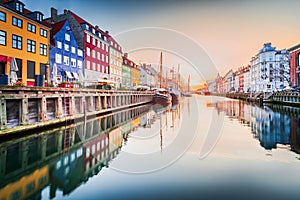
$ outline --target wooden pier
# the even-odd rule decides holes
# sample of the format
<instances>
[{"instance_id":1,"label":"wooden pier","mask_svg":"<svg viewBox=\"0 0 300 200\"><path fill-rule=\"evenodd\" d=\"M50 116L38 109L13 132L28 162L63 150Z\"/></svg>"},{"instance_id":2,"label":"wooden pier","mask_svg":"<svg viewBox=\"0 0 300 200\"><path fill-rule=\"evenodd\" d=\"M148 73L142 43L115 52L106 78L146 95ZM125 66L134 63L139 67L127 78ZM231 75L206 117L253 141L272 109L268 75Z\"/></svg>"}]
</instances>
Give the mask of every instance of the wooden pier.
<instances>
[{"instance_id":1,"label":"wooden pier","mask_svg":"<svg viewBox=\"0 0 300 200\"><path fill-rule=\"evenodd\" d=\"M126 91L104 90L91 89L71 88L63 88L23 87L0 87L0 135L6 135L10 133L14 133L23 131L27 131L46 126L52 125L85 117L90 117L99 115L105 113L128 108L152 102L153 92L141 91Z\"/></svg>"}]
</instances>

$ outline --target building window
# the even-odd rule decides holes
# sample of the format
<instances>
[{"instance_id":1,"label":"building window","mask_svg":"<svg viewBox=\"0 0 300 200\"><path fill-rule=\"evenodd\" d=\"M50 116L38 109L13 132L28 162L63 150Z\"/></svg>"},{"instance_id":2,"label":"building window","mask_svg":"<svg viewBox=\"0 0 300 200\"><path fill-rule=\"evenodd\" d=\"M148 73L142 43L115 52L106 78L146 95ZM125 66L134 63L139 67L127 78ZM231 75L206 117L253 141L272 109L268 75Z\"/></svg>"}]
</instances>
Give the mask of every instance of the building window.
<instances>
[{"instance_id":1,"label":"building window","mask_svg":"<svg viewBox=\"0 0 300 200\"><path fill-rule=\"evenodd\" d=\"M82 66L83 62L80 60L77 61L78 65L78 69L79 67L80 69L84 66Z\"/></svg>"},{"instance_id":2,"label":"building window","mask_svg":"<svg viewBox=\"0 0 300 200\"><path fill-rule=\"evenodd\" d=\"M69 65L69 57L68 56L64 56L64 65Z\"/></svg>"},{"instance_id":3,"label":"building window","mask_svg":"<svg viewBox=\"0 0 300 200\"><path fill-rule=\"evenodd\" d=\"M76 67L76 59L75 58L71 58L71 65L72 67Z\"/></svg>"},{"instance_id":4,"label":"building window","mask_svg":"<svg viewBox=\"0 0 300 200\"><path fill-rule=\"evenodd\" d=\"M0 21L2 21L6 22L6 13L0 11Z\"/></svg>"},{"instance_id":5,"label":"building window","mask_svg":"<svg viewBox=\"0 0 300 200\"><path fill-rule=\"evenodd\" d=\"M96 54L95 50L92 50L92 57L95 58L96 58Z\"/></svg>"},{"instance_id":6,"label":"building window","mask_svg":"<svg viewBox=\"0 0 300 200\"><path fill-rule=\"evenodd\" d=\"M104 54L102 54L102 59L100 59L104 62L105 61Z\"/></svg>"},{"instance_id":7,"label":"building window","mask_svg":"<svg viewBox=\"0 0 300 200\"><path fill-rule=\"evenodd\" d=\"M29 40L28 38L27 43L27 51L30 52L35 53L36 51L36 42L32 40Z\"/></svg>"},{"instance_id":8,"label":"building window","mask_svg":"<svg viewBox=\"0 0 300 200\"><path fill-rule=\"evenodd\" d=\"M106 52L108 52L108 45L104 46L106 47Z\"/></svg>"},{"instance_id":9,"label":"building window","mask_svg":"<svg viewBox=\"0 0 300 200\"><path fill-rule=\"evenodd\" d=\"M92 70L94 70L95 72L96 68L96 63L93 62L92 65Z\"/></svg>"},{"instance_id":10,"label":"building window","mask_svg":"<svg viewBox=\"0 0 300 200\"><path fill-rule=\"evenodd\" d=\"M100 52L97 52L97 59L100 60L100 54L101 56Z\"/></svg>"},{"instance_id":11,"label":"building window","mask_svg":"<svg viewBox=\"0 0 300 200\"><path fill-rule=\"evenodd\" d=\"M74 55L76 52L76 51L75 47L72 46L71 49L71 51Z\"/></svg>"},{"instance_id":12,"label":"building window","mask_svg":"<svg viewBox=\"0 0 300 200\"><path fill-rule=\"evenodd\" d=\"M97 64L97 71L100 71L100 64Z\"/></svg>"},{"instance_id":13,"label":"building window","mask_svg":"<svg viewBox=\"0 0 300 200\"><path fill-rule=\"evenodd\" d=\"M17 2L15 4L15 9L18 11L23 13L23 5Z\"/></svg>"},{"instance_id":14,"label":"building window","mask_svg":"<svg viewBox=\"0 0 300 200\"><path fill-rule=\"evenodd\" d=\"M47 37L47 31L41 28L40 29L40 35L44 37Z\"/></svg>"},{"instance_id":15,"label":"building window","mask_svg":"<svg viewBox=\"0 0 300 200\"><path fill-rule=\"evenodd\" d=\"M65 39L66 41L70 41L70 35L66 33L65 34Z\"/></svg>"},{"instance_id":16,"label":"building window","mask_svg":"<svg viewBox=\"0 0 300 200\"><path fill-rule=\"evenodd\" d=\"M108 56L106 56L106 63L108 63Z\"/></svg>"},{"instance_id":17,"label":"building window","mask_svg":"<svg viewBox=\"0 0 300 200\"><path fill-rule=\"evenodd\" d=\"M57 48L62 49L62 43L59 41L57 41Z\"/></svg>"},{"instance_id":18,"label":"building window","mask_svg":"<svg viewBox=\"0 0 300 200\"><path fill-rule=\"evenodd\" d=\"M95 47L96 44L96 41L94 37L92 39L92 43Z\"/></svg>"},{"instance_id":19,"label":"building window","mask_svg":"<svg viewBox=\"0 0 300 200\"><path fill-rule=\"evenodd\" d=\"M103 42L102 44L102 50L106 49L105 48L105 44Z\"/></svg>"},{"instance_id":20,"label":"building window","mask_svg":"<svg viewBox=\"0 0 300 200\"><path fill-rule=\"evenodd\" d=\"M97 47L100 48L101 47L101 43L98 39L97 41Z\"/></svg>"},{"instance_id":21,"label":"building window","mask_svg":"<svg viewBox=\"0 0 300 200\"><path fill-rule=\"evenodd\" d=\"M15 17L12 17L12 24L15 26L22 28L23 22L22 20Z\"/></svg>"},{"instance_id":22,"label":"building window","mask_svg":"<svg viewBox=\"0 0 300 200\"><path fill-rule=\"evenodd\" d=\"M68 44L64 44L64 49L65 51L69 51L69 45Z\"/></svg>"},{"instance_id":23,"label":"building window","mask_svg":"<svg viewBox=\"0 0 300 200\"><path fill-rule=\"evenodd\" d=\"M36 33L36 26L30 23L28 23L28 25L27 30L31 32Z\"/></svg>"},{"instance_id":24,"label":"building window","mask_svg":"<svg viewBox=\"0 0 300 200\"><path fill-rule=\"evenodd\" d=\"M300 65L300 52L297 57L298 58L297 67L299 67Z\"/></svg>"},{"instance_id":25,"label":"building window","mask_svg":"<svg viewBox=\"0 0 300 200\"><path fill-rule=\"evenodd\" d=\"M76 50L78 51L78 56L81 56L82 58L83 54L83 51L80 49Z\"/></svg>"},{"instance_id":26,"label":"building window","mask_svg":"<svg viewBox=\"0 0 300 200\"><path fill-rule=\"evenodd\" d=\"M47 45L41 43L40 46L40 55L42 55L46 56L47 54Z\"/></svg>"},{"instance_id":27,"label":"building window","mask_svg":"<svg viewBox=\"0 0 300 200\"><path fill-rule=\"evenodd\" d=\"M86 42L90 43L90 35L86 35Z\"/></svg>"},{"instance_id":28,"label":"building window","mask_svg":"<svg viewBox=\"0 0 300 200\"><path fill-rule=\"evenodd\" d=\"M31 61L27 61L27 78L35 78L35 62Z\"/></svg>"},{"instance_id":29,"label":"building window","mask_svg":"<svg viewBox=\"0 0 300 200\"><path fill-rule=\"evenodd\" d=\"M18 36L13 34L12 37L12 47L16 49L20 49L21 51L22 47L22 37Z\"/></svg>"},{"instance_id":30,"label":"building window","mask_svg":"<svg viewBox=\"0 0 300 200\"><path fill-rule=\"evenodd\" d=\"M90 56L90 48L88 47L87 46L86 51L87 56Z\"/></svg>"},{"instance_id":31,"label":"building window","mask_svg":"<svg viewBox=\"0 0 300 200\"><path fill-rule=\"evenodd\" d=\"M55 57L55 62L59 64L63 63L62 62L62 55L61 54L57 54L56 52Z\"/></svg>"},{"instance_id":32,"label":"building window","mask_svg":"<svg viewBox=\"0 0 300 200\"><path fill-rule=\"evenodd\" d=\"M0 45L2 45L6 46L6 32L5 31L1 31L0 29Z\"/></svg>"},{"instance_id":33,"label":"building window","mask_svg":"<svg viewBox=\"0 0 300 200\"><path fill-rule=\"evenodd\" d=\"M87 61L87 69L90 69L90 61Z\"/></svg>"}]
</instances>

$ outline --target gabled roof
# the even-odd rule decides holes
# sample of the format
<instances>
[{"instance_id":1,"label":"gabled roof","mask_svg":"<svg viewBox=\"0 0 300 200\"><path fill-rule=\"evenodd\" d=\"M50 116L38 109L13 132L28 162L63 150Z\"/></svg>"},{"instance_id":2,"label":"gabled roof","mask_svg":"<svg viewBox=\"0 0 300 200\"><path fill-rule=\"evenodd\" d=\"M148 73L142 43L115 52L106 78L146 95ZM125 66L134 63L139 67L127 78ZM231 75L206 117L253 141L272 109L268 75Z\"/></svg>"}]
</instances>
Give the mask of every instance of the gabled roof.
<instances>
[{"instance_id":1,"label":"gabled roof","mask_svg":"<svg viewBox=\"0 0 300 200\"><path fill-rule=\"evenodd\" d=\"M86 24L90 26L88 27L91 27L96 28L94 26L89 23L85 20L80 17L71 11L69 9L69 11L76 21L80 24Z\"/></svg>"},{"instance_id":2,"label":"gabled roof","mask_svg":"<svg viewBox=\"0 0 300 200\"><path fill-rule=\"evenodd\" d=\"M59 32L64 25L67 20L66 19L64 20L51 25L52 27L52 32L53 36L58 32Z\"/></svg>"}]
</instances>

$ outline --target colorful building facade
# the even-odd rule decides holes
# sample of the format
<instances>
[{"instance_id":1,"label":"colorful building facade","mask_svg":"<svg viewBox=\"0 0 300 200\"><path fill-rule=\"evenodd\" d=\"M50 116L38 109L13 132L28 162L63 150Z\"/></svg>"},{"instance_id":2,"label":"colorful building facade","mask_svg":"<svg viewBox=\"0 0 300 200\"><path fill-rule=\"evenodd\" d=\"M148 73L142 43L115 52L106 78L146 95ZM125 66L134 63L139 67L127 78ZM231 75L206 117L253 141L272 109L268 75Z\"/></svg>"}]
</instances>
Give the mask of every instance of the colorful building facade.
<instances>
[{"instance_id":1,"label":"colorful building facade","mask_svg":"<svg viewBox=\"0 0 300 200\"><path fill-rule=\"evenodd\" d=\"M23 85L31 86L35 86L36 75L40 75L47 79L48 75L46 74L49 61L49 50L48 46L50 42L50 33L49 35L50 28L43 23L43 15L41 12L37 11L32 12L26 9L24 4L17 0L13 0L9 1L4 1L0 6L0 74L5 74L10 76L12 73L12 69L16 71L18 81L22 82ZM12 65L11 60L15 63L14 69L11 68Z\"/></svg>"},{"instance_id":2,"label":"colorful building facade","mask_svg":"<svg viewBox=\"0 0 300 200\"><path fill-rule=\"evenodd\" d=\"M122 69L122 87L128 89L130 89L132 86L131 74L131 70L133 66L134 65L136 65L129 59L128 58L128 54L124 53L126 54L123 56Z\"/></svg>"},{"instance_id":3,"label":"colorful building facade","mask_svg":"<svg viewBox=\"0 0 300 200\"><path fill-rule=\"evenodd\" d=\"M131 80L132 78L131 82L133 87L136 86L140 85L140 70L136 64L135 63L131 69Z\"/></svg>"},{"instance_id":4,"label":"colorful building facade","mask_svg":"<svg viewBox=\"0 0 300 200\"><path fill-rule=\"evenodd\" d=\"M299 86L300 84L300 44L297 45L288 49L288 50L290 54L290 81L293 87L294 86Z\"/></svg>"},{"instance_id":5,"label":"colorful building facade","mask_svg":"<svg viewBox=\"0 0 300 200\"><path fill-rule=\"evenodd\" d=\"M102 79L109 79L109 46L108 39L106 35L98 26L94 26L71 11L69 10L64 10L64 13L57 15L57 10L53 8L51 10L51 17L47 19L47 23L55 23L60 22L66 20L70 23L70 28L74 35L78 48L83 50L84 64L83 63L84 73L84 82L88 83L92 82L96 82Z\"/></svg>"},{"instance_id":6,"label":"colorful building facade","mask_svg":"<svg viewBox=\"0 0 300 200\"><path fill-rule=\"evenodd\" d=\"M122 50L121 46L117 43L113 37L109 35L109 34L106 30L106 34L108 38L109 44L109 62L110 74L110 78L111 80L116 82L115 87L118 88L122 87L122 65L123 61L122 56Z\"/></svg>"},{"instance_id":7,"label":"colorful building facade","mask_svg":"<svg viewBox=\"0 0 300 200\"><path fill-rule=\"evenodd\" d=\"M79 77L83 77L84 73L84 69L83 65L84 61L84 54L82 49L78 48L77 43L69 23L67 19L62 21L51 25L52 29L52 39L53 43L50 48L50 79L52 83L56 84L65 81L71 82L74 81L79 81Z\"/></svg>"}]
</instances>

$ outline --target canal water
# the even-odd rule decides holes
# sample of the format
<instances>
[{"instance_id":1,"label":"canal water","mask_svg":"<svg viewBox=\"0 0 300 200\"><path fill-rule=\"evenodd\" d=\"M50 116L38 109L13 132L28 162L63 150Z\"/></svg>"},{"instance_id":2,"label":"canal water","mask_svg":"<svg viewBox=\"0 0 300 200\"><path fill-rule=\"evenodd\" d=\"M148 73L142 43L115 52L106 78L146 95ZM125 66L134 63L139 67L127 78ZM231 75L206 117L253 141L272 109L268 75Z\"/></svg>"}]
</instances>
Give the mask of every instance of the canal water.
<instances>
[{"instance_id":1,"label":"canal water","mask_svg":"<svg viewBox=\"0 0 300 200\"><path fill-rule=\"evenodd\" d=\"M151 199L158 198L195 199L299 199L300 195L300 109L276 105L266 105L262 107L241 101L219 97L201 96L185 97L178 105L146 105L76 122L75 124L66 123L59 127L25 136L21 138L7 139L1 138L0 147L0 200L17 199Z\"/></svg>"}]
</instances>

